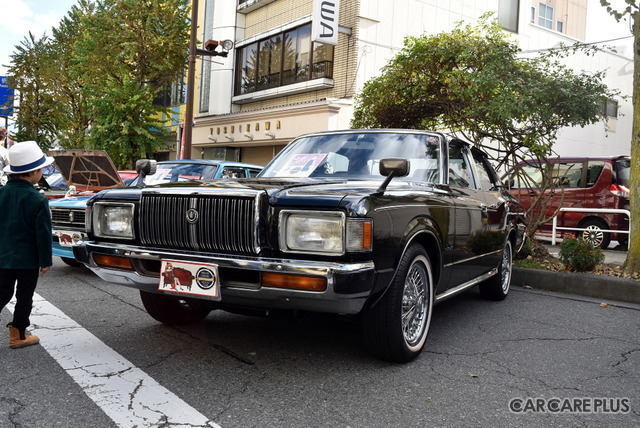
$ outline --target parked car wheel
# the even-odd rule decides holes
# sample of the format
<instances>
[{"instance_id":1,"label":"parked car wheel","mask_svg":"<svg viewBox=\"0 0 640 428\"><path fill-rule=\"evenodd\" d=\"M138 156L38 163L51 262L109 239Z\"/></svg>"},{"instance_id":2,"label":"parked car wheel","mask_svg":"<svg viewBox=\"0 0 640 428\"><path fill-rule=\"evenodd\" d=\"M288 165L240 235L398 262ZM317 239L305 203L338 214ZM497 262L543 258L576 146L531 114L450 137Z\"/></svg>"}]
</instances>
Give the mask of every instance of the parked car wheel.
<instances>
[{"instance_id":1,"label":"parked car wheel","mask_svg":"<svg viewBox=\"0 0 640 428\"><path fill-rule=\"evenodd\" d=\"M598 247L604 249L608 248L610 241L610 233L602 231L610 228L603 220L597 219L589 219L581 223L579 227L587 230L578 232L577 237L582 237L586 241L590 241L594 247Z\"/></svg>"},{"instance_id":2,"label":"parked car wheel","mask_svg":"<svg viewBox=\"0 0 640 428\"><path fill-rule=\"evenodd\" d=\"M147 292L140 289L140 294L143 305L151 317L163 323L174 325L191 323L203 320L212 310L205 307L198 301L190 299L181 299L171 296Z\"/></svg>"},{"instance_id":3,"label":"parked car wheel","mask_svg":"<svg viewBox=\"0 0 640 428\"><path fill-rule=\"evenodd\" d=\"M411 244L403 256L396 271L395 277L389 288L380 300L365 313L364 320L365 338L367 345L373 354L382 359L399 363L411 361L422 351L429 329L433 307L434 285L430 260L424 249L419 244Z\"/></svg>"},{"instance_id":4,"label":"parked car wheel","mask_svg":"<svg viewBox=\"0 0 640 428\"><path fill-rule=\"evenodd\" d=\"M66 264L69 266L74 267L84 267L86 266L82 263L72 258L62 257L61 256L61 260Z\"/></svg>"},{"instance_id":5,"label":"parked car wheel","mask_svg":"<svg viewBox=\"0 0 640 428\"><path fill-rule=\"evenodd\" d=\"M479 284L479 289L480 293L483 298L496 301L505 299L509 291L512 273L513 263L513 254L511 241L508 239L503 250L501 261L499 265L497 274Z\"/></svg>"}]
</instances>

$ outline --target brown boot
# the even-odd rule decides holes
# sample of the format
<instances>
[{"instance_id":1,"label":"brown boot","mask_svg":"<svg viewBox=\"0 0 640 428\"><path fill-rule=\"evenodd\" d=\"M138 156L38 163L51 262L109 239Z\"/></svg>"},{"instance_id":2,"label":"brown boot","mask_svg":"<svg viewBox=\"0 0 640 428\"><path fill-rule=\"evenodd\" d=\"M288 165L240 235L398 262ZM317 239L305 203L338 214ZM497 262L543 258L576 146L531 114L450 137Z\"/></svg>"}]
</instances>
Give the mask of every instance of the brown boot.
<instances>
[{"instance_id":1,"label":"brown boot","mask_svg":"<svg viewBox=\"0 0 640 428\"><path fill-rule=\"evenodd\" d=\"M6 325L9 329L10 334L9 343L10 348L20 348L36 344L39 342L39 338L37 336L31 335L25 330L18 329L11 324Z\"/></svg>"}]
</instances>

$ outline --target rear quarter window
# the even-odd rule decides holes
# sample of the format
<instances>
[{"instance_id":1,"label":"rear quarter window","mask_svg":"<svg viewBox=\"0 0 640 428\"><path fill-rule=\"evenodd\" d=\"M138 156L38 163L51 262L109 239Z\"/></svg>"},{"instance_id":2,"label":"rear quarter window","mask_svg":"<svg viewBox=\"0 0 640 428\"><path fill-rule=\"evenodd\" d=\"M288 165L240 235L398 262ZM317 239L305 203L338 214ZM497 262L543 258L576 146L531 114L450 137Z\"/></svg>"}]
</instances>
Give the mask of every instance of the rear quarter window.
<instances>
[{"instance_id":1,"label":"rear quarter window","mask_svg":"<svg viewBox=\"0 0 640 428\"><path fill-rule=\"evenodd\" d=\"M604 168L604 162L600 161L590 161L588 165L587 176L587 180L586 187L593 187L597 182Z\"/></svg>"}]
</instances>

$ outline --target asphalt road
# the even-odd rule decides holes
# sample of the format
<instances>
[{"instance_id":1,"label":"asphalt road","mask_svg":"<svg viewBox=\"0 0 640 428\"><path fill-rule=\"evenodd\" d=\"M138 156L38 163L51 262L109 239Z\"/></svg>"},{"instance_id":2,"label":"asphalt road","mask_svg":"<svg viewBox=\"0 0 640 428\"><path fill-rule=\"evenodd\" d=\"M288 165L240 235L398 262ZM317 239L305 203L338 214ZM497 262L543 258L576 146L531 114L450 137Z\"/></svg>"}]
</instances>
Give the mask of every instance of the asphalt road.
<instances>
[{"instance_id":1,"label":"asphalt road","mask_svg":"<svg viewBox=\"0 0 640 428\"><path fill-rule=\"evenodd\" d=\"M339 317L322 315L276 320L214 312L201 324L176 328L157 323L144 312L136 290L107 284L86 270L68 267L57 260L51 271L41 279L35 311L36 329L43 337L42 344L20 350L9 349L6 328L0 339L0 427L50 427L188 426L165 415L126 423L144 410L155 413L185 411L209 421L201 426L240 427L537 427L584 426L588 427L637 426L640 414L640 305L599 302L588 298L515 288L504 302L483 301L475 289L436 306L426 349L416 361L401 366L374 360L363 347L357 322ZM113 410L123 383L134 382L123 407ZM134 367L98 370L96 360L118 365L121 358ZM2 326L11 319L7 308L0 315ZM153 383L153 392L142 394L143 389ZM105 393L103 385L120 385ZM132 374L146 380L130 381ZM74 322L71 327L59 325Z\"/></svg>"}]
</instances>

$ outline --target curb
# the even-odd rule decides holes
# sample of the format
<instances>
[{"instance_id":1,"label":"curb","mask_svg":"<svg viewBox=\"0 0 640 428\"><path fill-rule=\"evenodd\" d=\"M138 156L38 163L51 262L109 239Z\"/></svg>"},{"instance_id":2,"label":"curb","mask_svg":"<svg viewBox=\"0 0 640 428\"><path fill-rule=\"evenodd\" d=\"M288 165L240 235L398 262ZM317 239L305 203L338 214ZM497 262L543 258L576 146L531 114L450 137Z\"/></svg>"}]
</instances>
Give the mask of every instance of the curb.
<instances>
[{"instance_id":1,"label":"curb","mask_svg":"<svg viewBox=\"0 0 640 428\"><path fill-rule=\"evenodd\" d=\"M640 304L640 282L633 279L612 277L608 276L582 273L574 273L560 272L514 267L510 284L518 286L529 286L533 288L604 299L631 303Z\"/></svg>"}]
</instances>

